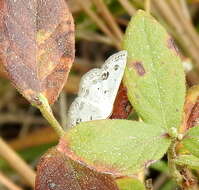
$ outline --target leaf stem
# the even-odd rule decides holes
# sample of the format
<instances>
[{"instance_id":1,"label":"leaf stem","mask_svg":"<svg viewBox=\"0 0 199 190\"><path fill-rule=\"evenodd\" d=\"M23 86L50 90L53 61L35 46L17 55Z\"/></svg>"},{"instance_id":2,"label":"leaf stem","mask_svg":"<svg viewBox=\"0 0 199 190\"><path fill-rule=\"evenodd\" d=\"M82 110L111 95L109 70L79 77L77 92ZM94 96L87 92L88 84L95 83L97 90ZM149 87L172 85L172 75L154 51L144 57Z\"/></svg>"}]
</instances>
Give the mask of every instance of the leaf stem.
<instances>
[{"instance_id":1,"label":"leaf stem","mask_svg":"<svg viewBox=\"0 0 199 190\"><path fill-rule=\"evenodd\" d=\"M51 108L48 102L48 101L44 95L40 94L38 97L38 102L40 102L36 104L32 104L38 108L44 117L50 124L54 129L59 136L60 137L62 137L64 135L64 131L60 124L59 123L54 116Z\"/></svg>"},{"instance_id":2,"label":"leaf stem","mask_svg":"<svg viewBox=\"0 0 199 190\"><path fill-rule=\"evenodd\" d=\"M178 141L176 138L173 138L173 139L168 151L168 164L171 174L173 178L180 187L184 190L197 190L198 188L198 184L196 178L193 176L191 171L185 166L178 169L177 168L175 161L176 156L176 149Z\"/></svg>"},{"instance_id":3,"label":"leaf stem","mask_svg":"<svg viewBox=\"0 0 199 190\"><path fill-rule=\"evenodd\" d=\"M168 164L171 174L173 178L176 182L178 185L182 186L183 179L180 173L177 168L175 163L174 160L176 157L176 149L177 141L175 138L173 139L168 151Z\"/></svg>"}]
</instances>

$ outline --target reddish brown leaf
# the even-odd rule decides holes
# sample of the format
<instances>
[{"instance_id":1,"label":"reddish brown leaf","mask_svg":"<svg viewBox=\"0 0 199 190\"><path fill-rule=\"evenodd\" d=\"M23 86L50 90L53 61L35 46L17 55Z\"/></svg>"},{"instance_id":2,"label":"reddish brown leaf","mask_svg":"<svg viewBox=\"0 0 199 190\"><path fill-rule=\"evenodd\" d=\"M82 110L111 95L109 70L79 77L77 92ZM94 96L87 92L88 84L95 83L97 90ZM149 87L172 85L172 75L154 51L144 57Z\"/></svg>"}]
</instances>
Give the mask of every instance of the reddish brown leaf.
<instances>
[{"instance_id":1,"label":"reddish brown leaf","mask_svg":"<svg viewBox=\"0 0 199 190\"><path fill-rule=\"evenodd\" d=\"M101 174L94 171L84 166L79 163L69 159L65 154L59 151L55 148L53 148L44 155L41 159L38 165L37 170L37 175L36 179L35 190L95 190L118 190L116 183L110 175Z\"/></svg>"},{"instance_id":2,"label":"reddish brown leaf","mask_svg":"<svg viewBox=\"0 0 199 190\"><path fill-rule=\"evenodd\" d=\"M120 87L118 91L117 96L114 103L114 106L112 114L110 118L113 119L127 119L132 109L132 107L128 99L127 95L127 91L126 87L124 87L122 83L121 83Z\"/></svg>"},{"instance_id":3,"label":"reddish brown leaf","mask_svg":"<svg viewBox=\"0 0 199 190\"><path fill-rule=\"evenodd\" d=\"M185 103L184 108L184 114L183 121L182 125L180 129L182 133L186 132L188 129L193 127L197 125L198 125L199 119L199 85L195 85L197 86L194 86L189 89L187 94Z\"/></svg>"},{"instance_id":4,"label":"reddish brown leaf","mask_svg":"<svg viewBox=\"0 0 199 190\"><path fill-rule=\"evenodd\" d=\"M198 97L196 102L194 106L187 122L187 127L190 128L195 126L199 124L199 97Z\"/></svg>"},{"instance_id":5,"label":"reddish brown leaf","mask_svg":"<svg viewBox=\"0 0 199 190\"><path fill-rule=\"evenodd\" d=\"M72 16L64 0L45 0L47 1L39 0L27 0L29 1L21 0L1 0L0 5L0 56L2 59L6 70L9 74L11 80L23 95L31 102L41 93L47 97L50 103L54 103L62 88L66 80L74 59L74 25Z\"/></svg>"}]
</instances>

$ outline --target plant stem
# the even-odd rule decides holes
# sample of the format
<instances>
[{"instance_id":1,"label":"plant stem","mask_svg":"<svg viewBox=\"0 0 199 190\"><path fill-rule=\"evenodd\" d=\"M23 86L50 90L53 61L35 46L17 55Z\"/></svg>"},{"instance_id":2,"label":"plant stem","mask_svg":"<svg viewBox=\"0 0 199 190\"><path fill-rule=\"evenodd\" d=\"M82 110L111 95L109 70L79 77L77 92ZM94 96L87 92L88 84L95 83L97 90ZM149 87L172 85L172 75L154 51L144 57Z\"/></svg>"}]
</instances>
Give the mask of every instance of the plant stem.
<instances>
[{"instance_id":1,"label":"plant stem","mask_svg":"<svg viewBox=\"0 0 199 190\"><path fill-rule=\"evenodd\" d=\"M176 182L181 188L181 189L186 190L196 190L198 189L197 180L190 170L185 166L183 166L178 169L175 163L175 159L177 155L176 154L176 149L178 142L176 138L173 138L173 139L168 151L168 164L171 174L171 175Z\"/></svg>"},{"instance_id":2,"label":"plant stem","mask_svg":"<svg viewBox=\"0 0 199 190\"><path fill-rule=\"evenodd\" d=\"M21 188L15 184L6 176L2 173L0 171L0 183L2 184L10 190L22 190L22 188Z\"/></svg>"},{"instance_id":3,"label":"plant stem","mask_svg":"<svg viewBox=\"0 0 199 190\"><path fill-rule=\"evenodd\" d=\"M54 116L50 106L48 102L48 101L44 95L40 94L38 97L38 102L40 103L33 105L36 106L38 108L44 117L50 124L54 129L59 136L60 137L62 137L64 135L64 131L60 124L59 123Z\"/></svg>"},{"instance_id":4,"label":"plant stem","mask_svg":"<svg viewBox=\"0 0 199 190\"><path fill-rule=\"evenodd\" d=\"M169 148L168 153L168 164L171 174L173 178L176 182L178 185L182 186L183 179L180 173L177 168L175 163L174 160L176 157L176 150L175 150L176 148L177 140L175 139L174 138Z\"/></svg>"},{"instance_id":5,"label":"plant stem","mask_svg":"<svg viewBox=\"0 0 199 190\"><path fill-rule=\"evenodd\" d=\"M111 13L107 6L103 0L92 0L96 7L99 11L100 12L102 17L104 18L104 22L105 20L108 26L109 26L113 33L115 33L115 37L118 38L119 41L121 41L123 37L123 33L119 26L115 20L114 16Z\"/></svg>"},{"instance_id":6,"label":"plant stem","mask_svg":"<svg viewBox=\"0 0 199 190\"><path fill-rule=\"evenodd\" d=\"M148 14L150 14L151 6L151 1L149 0L145 0L145 9Z\"/></svg>"},{"instance_id":7,"label":"plant stem","mask_svg":"<svg viewBox=\"0 0 199 190\"><path fill-rule=\"evenodd\" d=\"M33 187L34 187L35 179L35 173L33 169L15 152L1 137L0 139L0 156L8 162L12 168L16 170L28 183L29 184Z\"/></svg>"},{"instance_id":8,"label":"plant stem","mask_svg":"<svg viewBox=\"0 0 199 190\"><path fill-rule=\"evenodd\" d=\"M136 8L132 5L134 4L132 4L127 0L118 0L123 7L130 16L134 15L136 11Z\"/></svg>"},{"instance_id":9,"label":"plant stem","mask_svg":"<svg viewBox=\"0 0 199 190\"><path fill-rule=\"evenodd\" d=\"M76 0L76 1L82 8L85 12L98 26L113 42L116 48L121 49L121 42L116 39L115 37L106 25L101 17L100 17L89 7L88 6L84 1L80 0Z\"/></svg>"}]
</instances>

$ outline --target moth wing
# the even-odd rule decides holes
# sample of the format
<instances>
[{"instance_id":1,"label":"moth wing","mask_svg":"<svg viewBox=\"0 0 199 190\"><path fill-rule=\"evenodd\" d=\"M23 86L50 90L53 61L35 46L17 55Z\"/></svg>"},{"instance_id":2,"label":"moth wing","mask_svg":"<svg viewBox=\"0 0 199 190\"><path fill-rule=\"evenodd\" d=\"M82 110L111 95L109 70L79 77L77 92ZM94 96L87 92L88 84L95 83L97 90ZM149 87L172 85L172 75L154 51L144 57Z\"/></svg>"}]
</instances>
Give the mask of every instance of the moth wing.
<instances>
[{"instance_id":1,"label":"moth wing","mask_svg":"<svg viewBox=\"0 0 199 190\"><path fill-rule=\"evenodd\" d=\"M102 71L101 75L102 80L101 84L101 93L104 98L104 101L106 101L110 103L112 105L111 110L112 112L112 108L119 89L120 84L122 80L126 64L127 60L127 52L125 51L121 51L113 55L108 59L107 59L105 63L102 67Z\"/></svg>"},{"instance_id":2,"label":"moth wing","mask_svg":"<svg viewBox=\"0 0 199 190\"><path fill-rule=\"evenodd\" d=\"M81 122L89 121L91 120L95 120L104 119L106 116L106 114L103 109L102 111L100 108L97 104L92 103L81 97L77 97L73 102L69 110L68 117L68 126L74 126Z\"/></svg>"},{"instance_id":3,"label":"moth wing","mask_svg":"<svg viewBox=\"0 0 199 190\"><path fill-rule=\"evenodd\" d=\"M109 117L112 111L114 102L121 82L124 72L127 60L127 51L121 51L109 57L101 69L93 69L84 75L80 83L80 87L79 91L78 96L72 104L70 108L68 117L69 121L69 126L73 126L80 122L85 121L96 120L101 119L105 119Z\"/></svg>"}]
</instances>

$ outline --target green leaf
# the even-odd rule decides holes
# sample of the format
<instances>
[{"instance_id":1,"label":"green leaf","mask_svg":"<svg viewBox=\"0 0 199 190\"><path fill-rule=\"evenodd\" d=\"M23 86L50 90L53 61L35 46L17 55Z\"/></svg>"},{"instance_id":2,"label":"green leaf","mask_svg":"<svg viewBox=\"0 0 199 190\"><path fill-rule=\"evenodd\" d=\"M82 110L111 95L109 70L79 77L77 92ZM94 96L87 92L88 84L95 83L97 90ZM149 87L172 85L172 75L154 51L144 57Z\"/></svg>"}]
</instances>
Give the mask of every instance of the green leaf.
<instances>
[{"instance_id":1,"label":"green leaf","mask_svg":"<svg viewBox=\"0 0 199 190\"><path fill-rule=\"evenodd\" d=\"M192 155L181 155L175 159L175 163L179 165L185 165L190 168L193 169L194 169L198 170L199 168L199 158L196 157Z\"/></svg>"},{"instance_id":2,"label":"green leaf","mask_svg":"<svg viewBox=\"0 0 199 190\"><path fill-rule=\"evenodd\" d=\"M119 190L145 190L145 188L144 184L142 184L139 180L131 178L122 178L117 180L116 181L116 182L119 188Z\"/></svg>"},{"instance_id":3,"label":"green leaf","mask_svg":"<svg viewBox=\"0 0 199 190\"><path fill-rule=\"evenodd\" d=\"M160 159L164 154L167 150L170 143L170 139L166 136L161 128L151 126L142 122L138 122L125 120L99 120L97 121L83 122L78 125L67 133L64 137L65 144L63 147L63 143L60 143L60 149L61 149L74 159L84 162L99 171L111 173L117 176L126 175L130 176L135 173L148 166L155 161Z\"/></svg>"},{"instance_id":4,"label":"green leaf","mask_svg":"<svg viewBox=\"0 0 199 190\"><path fill-rule=\"evenodd\" d=\"M185 94L185 78L182 64L172 38L167 33L163 27L151 16L143 11L139 11L132 19L127 29L122 47L128 51L128 62L125 74L124 80L128 90L128 96L130 101L137 112L144 121L151 124L156 124L156 126L160 126L170 133L171 128L179 128L181 120Z\"/></svg>"},{"instance_id":5,"label":"green leaf","mask_svg":"<svg viewBox=\"0 0 199 190\"><path fill-rule=\"evenodd\" d=\"M160 189L161 190L171 190L178 189L176 183L175 184L174 180L170 180L168 181L164 184L163 185Z\"/></svg>"},{"instance_id":6,"label":"green leaf","mask_svg":"<svg viewBox=\"0 0 199 190\"><path fill-rule=\"evenodd\" d=\"M168 174L169 172L168 166L166 162L162 160L159 160L159 161L151 165L150 168L156 170L160 172L163 172Z\"/></svg>"},{"instance_id":7,"label":"green leaf","mask_svg":"<svg viewBox=\"0 0 199 190\"><path fill-rule=\"evenodd\" d=\"M195 127L194 127L189 130L186 135L182 142L186 149L187 149L195 156L199 158L199 126Z\"/></svg>"}]
</instances>

